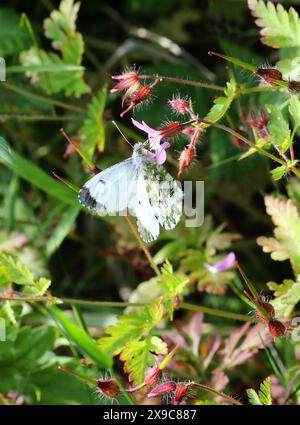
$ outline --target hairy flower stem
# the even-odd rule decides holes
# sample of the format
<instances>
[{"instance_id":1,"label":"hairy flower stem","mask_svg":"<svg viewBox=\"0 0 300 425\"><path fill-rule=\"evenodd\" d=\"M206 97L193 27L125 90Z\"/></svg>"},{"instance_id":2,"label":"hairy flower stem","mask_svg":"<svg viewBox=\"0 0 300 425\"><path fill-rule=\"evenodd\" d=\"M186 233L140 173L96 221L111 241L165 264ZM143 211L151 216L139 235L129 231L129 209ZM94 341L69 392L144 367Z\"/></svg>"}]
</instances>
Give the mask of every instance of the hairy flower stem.
<instances>
[{"instance_id":1,"label":"hairy flower stem","mask_svg":"<svg viewBox=\"0 0 300 425\"><path fill-rule=\"evenodd\" d=\"M213 90L222 91L222 93L225 89L225 87L220 86L211 84L194 81L187 80L173 77L169 77L157 75L142 75L141 74L140 79L152 79L156 80L157 79L161 81L164 81L172 83L185 85L189 86L205 88Z\"/></svg>"},{"instance_id":2,"label":"hairy flower stem","mask_svg":"<svg viewBox=\"0 0 300 425\"><path fill-rule=\"evenodd\" d=\"M194 382L190 384L191 387L196 388L202 389L202 390L210 392L218 396L223 398L231 403L235 404L236 405L242 405L242 403L232 397L225 394L205 385L199 384Z\"/></svg>"},{"instance_id":3,"label":"hairy flower stem","mask_svg":"<svg viewBox=\"0 0 300 425\"><path fill-rule=\"evenodd\" d=\"M125 216L125 218L133 233L138 241L140 246L144 252L146 257L148 260L152 268L159 277L161 273L158 268L154 262L153 258L151 254L146 245L140 236L137 230L129 216Z\"/></svg>"},{"instance_id":4,"label":"hairy flower stem","mask_svg":"<svg viewBox=\"0 0 300 425\"><path fill-rule=\"evenodd\" d=\"M286 162L283 160L270 153L259 147L248 139L232 129L228 127L221 124L210 121L202 118L198 118L198 122L201 122L220 129L223 130L241 140L248 145L256 150L260 153L281 165L286 165ZM290 169L299 179L300 177L300 171L295 167L291 167Z\"/></svg>"}]
</instances>

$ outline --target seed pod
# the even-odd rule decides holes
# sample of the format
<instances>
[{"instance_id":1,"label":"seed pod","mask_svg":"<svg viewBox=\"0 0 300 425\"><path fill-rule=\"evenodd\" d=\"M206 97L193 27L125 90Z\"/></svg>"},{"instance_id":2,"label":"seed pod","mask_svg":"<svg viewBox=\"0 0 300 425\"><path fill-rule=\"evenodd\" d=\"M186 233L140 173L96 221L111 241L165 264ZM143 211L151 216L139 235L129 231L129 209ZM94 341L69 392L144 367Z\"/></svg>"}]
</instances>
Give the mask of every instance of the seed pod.
<instances>
[{"instance_id":1,"label":"seed pod","mask_svg":"<svg viewBox=\"0 0 300 425\"><path fill-rule=\"evenodd\" d=\"M276 319L273 319L269 321L268 324L269 331L272 337L276 338L277 337L281 337L286 335L288 330L286 326L283 323Z\"/></svg>"},{"instance_id":2,"label":"seed pod","mask_svg":"<svg viewBox=\"0 0 300 425\"><path fill-rule=\"evenodd\" d=\"M282 73L278 70L274 68L257 68L256 72L255 70L256 75L257 75L263 79L266 82L272 86L276 87L279 84L275 81L284 81Z\"/></svg>"}]
</instances>

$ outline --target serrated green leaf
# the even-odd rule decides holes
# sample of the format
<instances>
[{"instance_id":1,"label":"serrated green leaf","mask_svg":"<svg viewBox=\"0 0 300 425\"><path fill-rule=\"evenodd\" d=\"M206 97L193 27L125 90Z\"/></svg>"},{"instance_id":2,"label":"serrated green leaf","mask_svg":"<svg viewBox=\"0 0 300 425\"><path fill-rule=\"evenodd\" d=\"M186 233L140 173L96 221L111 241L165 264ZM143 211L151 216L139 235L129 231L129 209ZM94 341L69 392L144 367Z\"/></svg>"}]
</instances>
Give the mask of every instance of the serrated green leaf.
<instances>
[{"instance_id":1,"label":"serrated green leaf","mask_svg":"<svg viewBox=\"0 0 300 425\"><path fill-rule=\"evenodd\" d=\"M293 310L296 305L300 300L300 276L298 276L296 282L290 279L285 279L282 284L277 284L274 282L269 282L268 286L274 293L275 299L271 301L271 302L275 309L276 313L280 317L290 317Z\"/></svg>"},{"instance_id":2,"label":"serrated green leaf","mask_svg":"<svg viewBox=\"0 0 300 425\"><path fill-rule=\"evenodd\" d=\"M0 285L6 287L10 285L11 283L15 283L19 285L34 285L34 277L30 270L24 265L15 257L11 255L0 253Z\"/></svg>"},{"instance_id":3,"label":"serrated green leaf","mask_svg":"<svg viewBox=\"0 0 300 425\"><path fill-rule=\"evenodd\" d=\"M275 238L269 238L261 236L257 239L257 243L262 247L264 252L270 253L273 260L282 261L289 259L297 272L300 272L299 266L300 264L300 219L298 211L296 207L291 200L277 199L271 196L266 196L265 201L267 213L270 215L275 226L274 233Z\"/></svg>"},{"instance_id":4,"label":"serrated green leaf","mask_svg":"<svg viewBox=\"0 0 300 425\"><path fill-rule=\"evenodd\" d=\"M271 388L271 383L270 378L266 378L260 385L260 388L258 394L255 390L251 389L247 389L247 393L249 400L249 402L253 405L272 405Z\"/></svg>"},{"instance_id":5,"label":"serrated green leaf","mask_svg":"<svg viewBox=\"0 0 300 425\"><path fill-rule=\"evenodd\" d=\"M77 66L81 65L83 56L84 46L82 35L76 31L76 21L80 3L76 3L72 0L62 0L58 9L51 12L50 17L44 20L44 28L45 34L52 42L53 48L59 51L60 55L53 52L47 52L33 45L29 50L21 52L20 59L21 64L28 67L32 66L47 67L61 67L69 65ZM80 97L81 95L90 91L89 86L83 81L83 69L67 72L58 71L54 74L46 72L40 73L27 70L26 75L31 78L32 84L37 84L45 90L49 94L62 92L67 96L71 96Z\"/></svg>"},{"instance_id":6,"label":"serrated green leaf","mask_svg":"<svg viewBox=\"0 0 300 425\"><path fill-rule=\"evenodd\" d=\"M249 7L253 15L257 18L256 23L261 29L260 33L262 36L261 40L265 44L271 47L277 48L290 47L300 47L300 20L298 15L294 8L290 7L287 12L280 3L276 6L270 1L266 3L262 0L248 0Z\"/></svg>"},{"instance_id":7,"label":"serrated green leaf","mask_svg":"<svg viewBox=\"0 0 300 425\"><path fill-rule=\"evenodd\" d=\"M236 84L235 82L232 78L230 81L226 83L226 88L224 91L224 96L217 97L214 101L214 105L213 106L205 117L205 119L213 122L217 122L218 121L223 117L230 106L235 97L236 93ZM205 128L209 126L209 124L201 124L202 127Z\"/></svg>"},{"instance_id":8,"label":"serrated green leaf","mask_svg":"<svg viewBox=\"0 0 300 425\"><path fill-rule=\"evenodd\" d=\"M163 294L163 301L165 305L165 309L169 312L170 320L173 320L174 304L176 300L182 293L185 287L188 283L189 279L184 273L178 272L174 273L172 265L167 260L161 270L161 274L158 280L158 284L162 290Z\"/></svg>"},{"instance_id":9,"label":"serrated green leaf","mask_svg":"<svg viewBox=\"0 0 300 425\"><path fill-rule=\"evenodd\" d=\"M144 380L144 376L147 369L155 364L155 355L162 355L167 353L167 347L166 343L162 341L158 336L149 336L142 340L138 341L129 341L125 346L120 356L120 359L125 362L125 370L129 375L129 381L136 385L141 384Z\"/></svg>"},{"instance_id":10,"label":"serrated green leaf","mask_svg":"<svg viewBox=\"0 0 300 425\"><path fill-rule=\"evenodd\" d=\"M273 105L265 105L265 109L266 109L269 115L269 121L268 126L270 133L269 139L275 146L279 147L283 153L289 148L290 144L290 131L288 123L284 118L281 111L277 106Z\"/></svg>"},{"instance_id":11,"label":"serrated green leaf","mask_svg":"<svg viewBox=\"0 0 300 425\"><path fill-rule=\"evenodd\" d=\"M123 315L118 317L118 322L114 325L109 326L104 332L110 336L102 337L99 341L99 345L103 351L112 355L118 355L123 349L125 344L132 340L140 340L143 334L147 333L159 323L162 318L163 312L163 307L160 302L146 307L139 311Z\"/></svg>"},{"instance_id":12,"label":"serrated green leaf","mask_svg":"<svg viewBox=\"0 0 300 425\"><path fill-rule=\"evenodd\" d=\"M88 106L88 114L86 119L84 123L79 132L84 138L82 145L82 150L87 157L87 158L91 160L96 148L101 152L105 149L105 129L103 116L107 95L106 87L104 89L98 92L92 99Z\"/></svg>"},{"instance_id":13,"label":"serrated green leaf","mask_svg":"<svg viewBox=\"0 0 300 425\"><path fill-rule=\"evenodd\" d=\"M286 165L284 165L274 168L276 169L271 170L271 174L274 181L280 180L281 178L285 176L290 172L291 168L295 166L298 162L298 160L293 160L295 161L287 161Z\"/></svg>"}]
</instances>

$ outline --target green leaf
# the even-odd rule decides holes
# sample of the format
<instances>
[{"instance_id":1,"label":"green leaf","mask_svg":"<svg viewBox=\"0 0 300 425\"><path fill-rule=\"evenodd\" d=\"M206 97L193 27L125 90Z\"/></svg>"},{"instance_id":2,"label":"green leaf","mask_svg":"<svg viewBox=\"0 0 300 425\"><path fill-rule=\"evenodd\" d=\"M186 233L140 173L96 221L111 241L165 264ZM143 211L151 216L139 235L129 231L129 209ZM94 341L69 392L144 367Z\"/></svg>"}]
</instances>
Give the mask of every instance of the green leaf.
<instances>
[{"instance_id":1,"label":"green leaf","mask_svg":"<svg viewBox=\"0 0 300 425\"><path fill-rule=\"evenodd\" d=\"M59 224L56 227L47 241L45 248L47 256L51 256L59 247L65 238L69 233L72 229L75 221L81 208L79 202L78 205L71 206L66 209L61 216Z\"/></svg>"},{"instance_id":2,"label":"green leaf","mask_svg":"<svg viewBox=\"0 0 300 425\"><path fill-rule=\"evenodd\" d=\"M268 126L270 133L269 140L276 146L280 147L283 153L289 148L290 144L290 131L288 123L283 117L282 113L278 107L274 105L264 105L269 115L269 122Z\"/></svg>"},{"instance_id":3,"label":"green leaf","mask_svg":"<svg viewBox=\"0 0 300 425\"><path fill-rule=\"evenodd\" d=\"M231 81L226 83L226 88L224 91L225 96L218 97L214 100L214 104L213 106L205 117L205 119L213 122L217 122L218 121L223 117L230 106L235 97L236 93L236 84L235 82L233 79L229 80ZM205 128L209 126L208 124L201 124L202 127Z\"/></svg>"},{"instance_id":4,"label":"green leaf","mask_svg":"<svg viewBox=\"0 0 300 425\"><path fill-rule=\"evenodd\" d=\"M167 353L167 347L166 343L162 341L159 337L148 335L144 340L136 341L129 341L125 346L120 356L120 359L125 362L125 370L129 375L129 381L136 385L141 384L144 380L144 376L147 369L155 364L155 355L162 355Z\"/></svg>"},{"instance_id":5,"label":"green leaf","mask_svg":"<svg viewBox=\"0 0 300 425\"><path fill-rule=\"evenodd\" d=\"M16 174L37 187L54 197L65 203L73 205L78 204L78 199L76 194L50 176L29 160L24 158L11 149L5 140L0 137L0 162Z\"/></svg>"},{"instance_id":6,"label":"green leaf","mask_svg":"<svg viewBox=\"0 0 300 425\"><path fill-rule=\"evenodd\" d=\"M271 302L275 309L276 313L279 317L290 317L293 310L296 305L300 300L300 276L297 276L297 280L296 282L290 279L285 279L282 284L278 284L274 282L269 282L268 286L274 293L275 299L271 301Z\"/></svg>"},{"instance_id":7,"label":"green leaf","mask_svg":"<svg viewBox=\"0 0 300 425\"><path fill-rule=\"evenodd\" d=\"M162 290L163 294L163 301L165 305L165 310L169 312L170 320L173 320L174 304L177 297L181 295L185 287L189 283L189 278L184 274L180 272L174 272L172 266L167 259L161 270L161 274L158 280L158 284Z\"/></svg>"},{"instance_id":8,"label":"green leaf","mask_svg":"<svg viewBox=\"0 0 300 425\"><path fill-rule=\"evenodd\" d=\"M20 18L12 9L4 8L0 8L0 57L5 57L11 54L17 53L22 50L25 46L26 42L25 32L20 28Z\"/></svg>"},{"instance_id":9,"label":"green leaf","mask_svg":"<svg viewBox=\"0 0 300 425\"><path fill-rule=\"evenodd\" d=\"M19 285L34 285L34 277L30 270L19 261L14 256L2 253L0 253L0 285L6 287L10 285L11 283L15 283Z\"/></svg>"},{"instance_id":10,"label":"green leaf","mask_svg":"<svg viewBox=\"0 0 300 425\"><path fill-rule=\"evenodd\" d=\"M296 96L291 96L289 100L289 112L294 122L294 131L299 127L300 123L300 101L298 97Z\"/></svg>"},{"instance_id":11,"label":"green leaf","mask_svg":"<svg viewBox=\"0 0 300 425\"><path fill-rule=\"evenodd\" d=\"M82 35L76 31L76 21L80 3L76 3L72 0L62 0L58 9L51 12L50 17L44 20L44 28L45 36L49 38L52 42L52 46L55 50L59 51L60 55L53 52L49 53L41 49L36 46L32 46L29 50L21 52L20 61L22 65L27 67L38 66L47 69L47 67L58 68L70 65L75 66L81 65L83 56L84 46ZM37 84L50 94L54 93L63 92L67 96L71 96L80 97L81 95L90 91L89 86L83 81L83 70L81 69L71 72L58 71L54 74L46 72L42 73L38 73L34 70L29 69L26 74L31 79L31 84Z\"/></svg>"},{"instance_id":12,"label":"green leaf","mask_svg":"<svg viewBox=\"0 0 300 425\"><path fill-rule=\"evenodd\" d=\"M275 238L269 238L262 236L257 239L258 245L262 246L264 252L271 253L271 259L278 261L283 261L289 259L296 272L300 274L300 219L298 211L292 200L277 199L271 196L266 196L265 201L267 213L270 215L275 226L274 233Z\"/></svg>"},{"instance_id":13,"label":"green leaf","mask_svg":"<svg viewBox=\"0 0 300 425\"><path fill-rule=\"evenodd\" d=\"M106 368L110 369L112 366L112 359L108 353L104 351L102 351L96 343L81 327L77 325L62 312L59 308L55 307L51 307L49 310L53 315L57 322L61 325L64 332L67 338L71 340L77 347L82 354L88 357L99 366L102 368Z\"/></svg>"},{"instance_id":14,"label":"green leaf","mask_svg":"<svg viewBox=\"0 0 300 425\"><path fill-rule=\"evenodd\" d=\"M270 1L266 3L261 0L248 0L249 7L253 15L257 18L256 23L261 29L260 33L262 37L261 41L268 46L276 48L300 47L300 20L298 15L294 8L290 7L287 12L280 3L276 6Z\"/></svg>"},{"instance_id":15,"label":"green leaf","mask_svg":"<svg viewBox=\"0 0 300 425\"><path fill-rule=\"evenodd\" d=\"M271 170L271 174L274 181L275 181L279 180L285 176L290 172L291 168L295 166L298 162L298 160L290 161L291 160L287 161L286 165L284 165L274 168L276 169Z\"/></svg>"},{"instance_id":16,"label":"green leaf","mask_svg":"<svg viewBox=\"0 0 300 425\"><path fill-rule=\"evenodd\" d=\"M87 158L91 160L93 156L94 152L97 147L100 152L104 151L105 143L105 129L103 117L104 110L107 96L107 92L105 88L98 92L92 99L88 106L88 115L84 123L79 132L83 137L82 149Z\"/></svg>"},{"instance_id":17,"label":"green leaf","mask_svg":"<svg viewBox=\"0 0 300 425\"><path fill-rule=\"evenodd\" d=\"M18 258L12 255L6 254L0 252L0 285L7 287L14 283L25 286L23 289L25 293L34 295L35 296L42 296L50 286L51 282L49 279L43 277L38 280L35 279L32 273L29 268L19 261Z\"/></svg>"},{"instance_id":18,"label":"green leaf","mask_svg":"<svg viewBox=\"0 0 300 425\"><path fill-rule=\"evenodd\" d=\"M139 341L143 335L148 333L161 321L163 313L163 307L160 302L158 302L139 310L140 311L119 316L117 323L108 327L104 332L110 336L102 337L99 341L99 345L103 351L114 356L119 354L124 348L125 344L132 340Z\"/></svg>"},{"instance_id":19,"label":"green leaf","mask_svg":"<svg viewBox=\"0 0 300 425\"><path fill-rule=\"evenodd\" d=\"M249 402L253 405L272 405L271 388L271 383L270 378L266 378L260 385L260 389L258 393L255 390L251 389L247 389L247 393L249 400Z\"/></svg>"}]
</instances>

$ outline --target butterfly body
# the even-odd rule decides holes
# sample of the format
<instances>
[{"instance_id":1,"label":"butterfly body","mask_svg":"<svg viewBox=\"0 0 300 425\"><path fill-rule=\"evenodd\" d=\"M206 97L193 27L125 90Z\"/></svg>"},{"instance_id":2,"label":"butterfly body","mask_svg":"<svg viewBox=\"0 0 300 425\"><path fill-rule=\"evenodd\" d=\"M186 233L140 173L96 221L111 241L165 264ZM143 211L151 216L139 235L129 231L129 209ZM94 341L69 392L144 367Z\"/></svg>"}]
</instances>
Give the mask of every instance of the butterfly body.
<instances>
[{"instance_id":1,"label":"butterfly body","mask_svg":"<svg viewBox=\"0 0 300 425\"><path fill-rule=\"evenodd\" d=\"M174 181L172 177L167 173L163 167L156 165L154 154L145 149L143 143L137 143L134 147L132 157L104 170L88 180L79 192L79 200L81 204L97 213L99 215L114 214L126 215L128 210L131 215L137 216L137 226L142 238L147 242L155 240L159 234L160 224L167 229L175 227L181 217L182 205L182 191L179 182Z\"/></svg>"}]
</instances>

